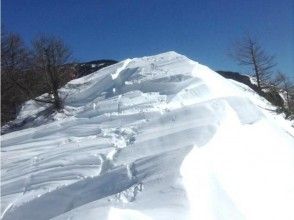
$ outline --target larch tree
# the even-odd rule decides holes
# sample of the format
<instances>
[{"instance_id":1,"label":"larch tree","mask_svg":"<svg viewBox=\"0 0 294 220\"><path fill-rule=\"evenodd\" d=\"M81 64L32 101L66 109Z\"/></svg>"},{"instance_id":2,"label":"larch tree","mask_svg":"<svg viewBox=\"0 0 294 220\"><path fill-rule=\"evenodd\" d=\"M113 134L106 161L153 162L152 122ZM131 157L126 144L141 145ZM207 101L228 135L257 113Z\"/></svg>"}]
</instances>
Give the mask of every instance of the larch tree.
<instances>
[{"instance_id":1,"label":"larch tree","mask_svg":"<svg viewBox=\"0 0 294 220\"><path fill-rule=\"evenodd\" d=\"M274 56L268 55L264 50L258 43L258 42L254 40L249 36L241 40L235 43L232 50L230 54L238 63L240 65L248 66L252 68L253 72L253 76L255 77L257 82L257 86L260 91L267 86L269 82L272 75L272 68L276 65L274 61Z\"/></svg>"}]
</instances>

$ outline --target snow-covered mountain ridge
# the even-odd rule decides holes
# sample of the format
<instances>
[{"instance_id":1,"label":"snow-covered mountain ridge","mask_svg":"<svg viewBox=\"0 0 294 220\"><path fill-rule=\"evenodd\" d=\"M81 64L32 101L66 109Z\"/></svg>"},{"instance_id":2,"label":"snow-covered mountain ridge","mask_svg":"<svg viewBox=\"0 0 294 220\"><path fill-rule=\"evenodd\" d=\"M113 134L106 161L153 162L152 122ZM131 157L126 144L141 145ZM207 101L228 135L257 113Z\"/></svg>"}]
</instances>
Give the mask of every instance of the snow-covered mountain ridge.
<instances>
[{"instance_id":1,"label":"snow-covered mountain ridge","mask_svg":"<svg viewBox=\"0 0 294 220\"><path fill-rule=\"evenodd\" d=\"M53 114L53 121L40 117L39 126L10 133L2 136L1 197L2 219L198 219L293 219L292 208L294 201L294 133L291 123L270 111L275 108L245 85L225 79L207 67L174 52L169 52L154 56L129 59L68 83L60 91L65 100L65 113ZM23 107L18 119L41 112L47 106L41 106L30 100Z\"/></svg>"}]
</instances>

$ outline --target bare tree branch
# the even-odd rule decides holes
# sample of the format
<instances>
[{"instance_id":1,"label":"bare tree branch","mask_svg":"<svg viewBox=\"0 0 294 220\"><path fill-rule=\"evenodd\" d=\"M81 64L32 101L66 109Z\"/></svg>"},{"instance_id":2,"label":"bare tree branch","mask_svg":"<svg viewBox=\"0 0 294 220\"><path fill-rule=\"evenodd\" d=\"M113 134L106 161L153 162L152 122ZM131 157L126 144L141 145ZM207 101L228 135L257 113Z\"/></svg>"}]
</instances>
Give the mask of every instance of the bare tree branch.
<instances>
[{"instance_id":1,"label":"bare tree branch","mask_svg":"<svg viewBox=\"0 0 294 220\"><path fill-rule=\"evenodd\" d=\"M258 43L249 36L247 36L247 37L237 42L233 45L233 49L230 55L237 61L239 65L242 65L251 67L253 71L253 75L256 77L258 89L260 90L266 85L267 85L272 74L272 69L276 64L274 61L274 57L269 55L260 47Z\"/></svg>"}]
</instances>

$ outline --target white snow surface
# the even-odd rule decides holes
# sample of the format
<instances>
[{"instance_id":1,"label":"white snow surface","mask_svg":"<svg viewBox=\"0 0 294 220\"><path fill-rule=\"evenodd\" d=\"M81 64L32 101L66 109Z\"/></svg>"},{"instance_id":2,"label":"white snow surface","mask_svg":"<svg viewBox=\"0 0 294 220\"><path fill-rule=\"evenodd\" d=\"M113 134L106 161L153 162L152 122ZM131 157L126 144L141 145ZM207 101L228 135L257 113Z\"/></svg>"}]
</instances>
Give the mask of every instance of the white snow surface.
<instances>
[{"instance_id":1,"label":"white snow surface","mask_svg":"<svg viewBox=\"0 0 294 220\"><path fill-rule=\"evenodd\" d=\"M3 220L81 219L85 220L108 219L162 219L166 220L191 219L211 220L218 219L250 219L255 220L294 219L294 132L290 122L275 114L273 106L245 85L224 78L207 67L174 52L168 52L154 56L126 60L70 82L59 91L65 98L65 111L52 116L53 120L44 120L43 124L35 127L13 132L2 136L1 161L1 211ZM23 118L41 111L45 108L30 101L24 105L18 118Z\"/></svg>"}]
</instances>

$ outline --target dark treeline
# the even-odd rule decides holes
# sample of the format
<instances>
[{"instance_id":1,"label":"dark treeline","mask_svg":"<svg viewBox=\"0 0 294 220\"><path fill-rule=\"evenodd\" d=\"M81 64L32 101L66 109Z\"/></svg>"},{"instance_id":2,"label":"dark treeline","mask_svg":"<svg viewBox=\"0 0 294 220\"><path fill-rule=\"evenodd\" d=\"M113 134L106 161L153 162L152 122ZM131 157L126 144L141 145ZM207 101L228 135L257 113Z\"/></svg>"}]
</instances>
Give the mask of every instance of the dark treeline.
<instances>
[{"instance_id":1,"label":"dark treeline","mask_svg":"<svg viewBox=\"0 0 294 220\"><path fill-rule=\"evenodd\" d=\"M23 103L28 100L32 99L39 103L48 103L53 111L62 111L65 97L61 97L57 90L72 79L86 75L117 62L113 60L100 60L83 63L79 63L75 61L69 48L63 40L54 36L42 35L35 38L29 46L26 45L20 35L15 33L8 33L3 30L1 37L1 120L2 124L15 119Z\"/></svg>"},{"instance_id":2,"label":"dark treeline","mask_svg":"<svg viewBox=\"0 0 294 220\"><path fill-rule=\"evenodd\" d=\"M43 35L35 38L30 47L27 47L19 34L2 31L1 42L1 122L4 123L15 118L22 103L27 100L32 99L36 100L37 102L50 103L58 112L62 109L63 101L59 95L58 89L75 76L75 68L71 65L64 65L72 62L71 52L61 39L56 37ZM38 99L37 97L45 93L48 95Z\"/></svg>"}]
</instances>

